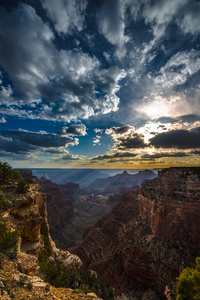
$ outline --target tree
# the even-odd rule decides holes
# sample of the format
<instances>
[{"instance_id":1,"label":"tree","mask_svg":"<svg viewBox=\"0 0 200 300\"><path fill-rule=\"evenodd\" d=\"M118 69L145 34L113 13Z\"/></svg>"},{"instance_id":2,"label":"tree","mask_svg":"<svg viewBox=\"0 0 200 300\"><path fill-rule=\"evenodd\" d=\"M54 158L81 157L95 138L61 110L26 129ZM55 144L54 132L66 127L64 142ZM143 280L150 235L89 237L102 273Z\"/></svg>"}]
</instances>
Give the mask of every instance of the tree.
<instances>
[{"instance_id":1,"label":"tree","mask_svg":"<svg viewBox=\"0 0 200 300\"><path fill-rule=\"evenodd\" d=\"M195 269L188 267L182 270L176 286L176 290L177 294L176 300L200 300L200 257L196 258L196 267Z\"/></svg>"},{"instance_id":2,"label":"tree","mask_svg":"<svg viewBox=\"0 0 200 300\"><path fill-rule=\"evenodd\" d=\"M0 164L0 181L3 185L4 184L10 181L10 179L12 172L12 167L6 162L2 163L1 161Z\"/></svg>"},{"instance_id":3,"label":"tree","mask_svg":"<svg viewBox=\"0 0 200 300\"><path fill-rule=\"evenodd\" d=\"M10 183L14 181L18 181L22 179L22 178L19 172L17 171L12 170L12 169L11 165L6 162L0 162L0 183L2 184L6 184Z\"/></svg>"}]
</instances>

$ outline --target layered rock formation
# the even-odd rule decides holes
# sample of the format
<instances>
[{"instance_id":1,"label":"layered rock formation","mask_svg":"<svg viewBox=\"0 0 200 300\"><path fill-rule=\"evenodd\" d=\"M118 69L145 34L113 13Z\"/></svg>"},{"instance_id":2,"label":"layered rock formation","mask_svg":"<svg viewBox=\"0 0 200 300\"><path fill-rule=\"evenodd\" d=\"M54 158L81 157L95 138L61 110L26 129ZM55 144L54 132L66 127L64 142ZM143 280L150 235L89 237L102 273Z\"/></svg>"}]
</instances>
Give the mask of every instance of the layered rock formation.
<instances>
[{"instance_id":1,"label":"layered rock formation","mask_svg":"<svg viewBox=\"0 0 200 300\"><path fill-rule=\"evenodd\" d=\"M200 213L200 168L171 168L159 172L158 177L150 181L145 181L138 191L134 190L124 194L123 199L116 205L110 213L105 216L86 232L84 238L74 250L72 251L80 256L84 263L91 269L95 271L107 282L114 288L118 299L165 299L165 295L168 294L168 299L175 299L172 292L169 297L169 286L175 282L178 275L185 262L194 263L195 257L200 255L200 249L199 245L200 237L199 223Z\"/></svg>"}]
</instances>

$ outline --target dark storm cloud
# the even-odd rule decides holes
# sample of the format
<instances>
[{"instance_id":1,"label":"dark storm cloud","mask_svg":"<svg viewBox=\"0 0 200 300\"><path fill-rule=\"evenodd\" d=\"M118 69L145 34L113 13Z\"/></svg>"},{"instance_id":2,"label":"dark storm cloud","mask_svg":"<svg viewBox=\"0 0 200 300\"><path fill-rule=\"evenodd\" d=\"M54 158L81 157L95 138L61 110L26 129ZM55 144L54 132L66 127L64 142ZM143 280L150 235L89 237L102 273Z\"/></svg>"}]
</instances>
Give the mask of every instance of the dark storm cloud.
<instances>
[{"instance_id":1,"label":"dark storm cloud","mask_svg":"<svg viewBox=\"0 0 200 300\"><path fill-rule=\"evenodd\" d=\"M57 134L62 135L66 135L81 136L85 136L87 134L86 131L86 126L83 124L74 124L68 127L63 127L59 133Z\"/></svg>"},{"instance_id":2,"label":"dark storm cloud","mask_svg":"<svg viewBox=\"0 0 200 300\"><path fill-rule=\"evenodd\" d=\"M162 133L161 133L150 139L151 145L157 148L174 148L183 149L196 148L200 148L200 131L199 127L191 130L175 130Z\"/></svg>"},{"instance_id":3,"label":"dark storm cloud","mask_svg":"<svg viewBox=\"0 0 200 300\"><path fill-rule=\"evenodd\" d=\"M15 140L27 143L28 144L46 148L53 147L58 147L70 145L75 145L76 141L69 137L64 137L54 134L43 133L39 133L23 131L13 131L9 130L11 131L3 131L2 134L5 137L9 137Z\"/></svg>"},{"instance_id":4,"label":"dark storm cloud","mask_svg":"<svg viewBox=\"0 0 200 300\"><path fill-rule=\"evenodd\" d=\"M124 158L131 158L137 156L137 154L129 152L116 152L114 153L110 153L103 155L99 155L91 159L91 161L108 160L106 159L121 158L119 159Z\"/></svg>"}]
</instances>

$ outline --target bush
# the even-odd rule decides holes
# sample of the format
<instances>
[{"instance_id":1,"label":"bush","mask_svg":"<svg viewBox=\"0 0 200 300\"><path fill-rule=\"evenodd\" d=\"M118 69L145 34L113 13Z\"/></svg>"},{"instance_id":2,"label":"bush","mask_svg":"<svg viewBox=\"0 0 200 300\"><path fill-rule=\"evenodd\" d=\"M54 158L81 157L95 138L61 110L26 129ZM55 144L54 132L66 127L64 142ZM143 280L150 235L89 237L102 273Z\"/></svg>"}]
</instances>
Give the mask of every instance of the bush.
<instances>
[{"instance_id":1,"label":"bush","mask_svg":"<svg viewBox=\"0 0 200 300\"><path fill-rule=\"evenodd\" d=\"M5 198L1 195L0 196L0 212L3 212L9 209L11 206L10 202Z\"/></svg>"},{"instance_id":2,"label":"bush","mask_svg":"<svg viewBox=\"0 0 200 300\"><path fill-rule=\"evenodd\" d=\"M45 260L43 255L42 263L40 259L40 264L41 270L45 275L45 279L52 285L56 287L62 287L74 289L74 292L80 291L86 294L94 291L97 295L105 300L110 300L114 299L114 294L112 288L111 288L101 280L93 275L88 270L81 268L77 270L73 269L68 269L64 266L62 262L51 261L47 259Z\"/></svg>"},{"instance_id":3,"label":"bush","mask_svg":"<svg viewBox=\"0 0 200 300\"><path fill-rule=\"evenodd\" d=\"M188 267L184 269L183 270L181 273L177 283L176 288L177 295L176 300L195 300L200 299L200 257L196 258L196 267L195 269Z\"/></svg>"},{"instance_id":4,"label":"bush","mask_svg":"<svg viewBox=\"0 0 200 300\"><path fill-rule=\"evenodd\" d=\"M28 192L30 185L30 183L26 180L21 179L18 183L17 186L17 188L16 192L20 194L24 194L24 193Z\"/></svg>"},{"instance_id":5,"label":"bush","mask_svg":"<svg viewBox=\"0 0 200 300\"><path fill-rule=\"evenodd\" d=\"M20 233L18 230L14 231L11 232L7 231L7 228L6 223L0 223L0 252L4 254L7 254L10 258L14 259L15 258L17 253L16 249L16 245L18 240L19 235L20 237Z\"/></svg>"}]
</instances>

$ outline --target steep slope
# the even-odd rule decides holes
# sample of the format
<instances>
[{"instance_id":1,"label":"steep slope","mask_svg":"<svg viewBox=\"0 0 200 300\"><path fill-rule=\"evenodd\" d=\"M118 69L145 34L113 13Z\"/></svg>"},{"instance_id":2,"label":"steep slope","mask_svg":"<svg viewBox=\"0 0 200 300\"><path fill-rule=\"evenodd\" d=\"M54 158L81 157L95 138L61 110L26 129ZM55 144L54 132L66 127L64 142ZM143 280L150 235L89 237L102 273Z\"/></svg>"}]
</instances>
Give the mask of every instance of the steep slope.
<instances>
[{"instance_id":1,"label":"steep slope","mask_svg":"<svg viewBox=\"0 0 200 300\"><path fill-rule=\"evenodd\" d=\"M134 186L140 186L143 181L146 180L155 178L157 176L153 171L149 170L143 170L145 171L140 171L136 174L132 175L125 171L121 174L118 174L114 176L102 179L100 178L97 179L89 185L86 187L94 192L113 193L119 192L118 191L121 187L130 188Z\"/></svg>"},{"instance_id":2,"label":"steep slope","mask_svg":"<svg viewBox=\"0 0 200 300\"><path fill-rule=\"evenodd\" d=\"M133 191L124 194L123 199L114 207L112 211L105 216L86 232L84 238L74 250L72 251L80 256L82 260L90 269L94 270L106 281L114 288L117 296L123 295L123 299L131 299L128 297L137 297L140 299L165 299L165 295L170 288L165 288L172 284L176 279L185 262L194 263L195 257L200 255L200 249L199 245L200 237L199 225L200 211L200 168L171 168L159 172L158 177L150 181L145 181L141 186L140 191ZM173 295L168 293L168 299L175 299Z\"/></svg>"}]
</instances>

